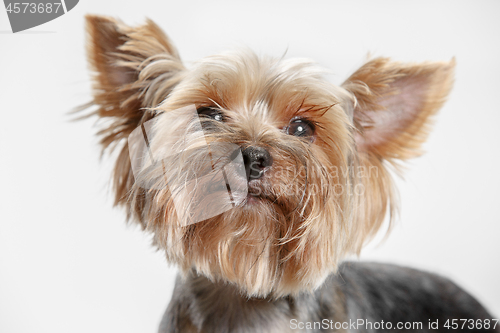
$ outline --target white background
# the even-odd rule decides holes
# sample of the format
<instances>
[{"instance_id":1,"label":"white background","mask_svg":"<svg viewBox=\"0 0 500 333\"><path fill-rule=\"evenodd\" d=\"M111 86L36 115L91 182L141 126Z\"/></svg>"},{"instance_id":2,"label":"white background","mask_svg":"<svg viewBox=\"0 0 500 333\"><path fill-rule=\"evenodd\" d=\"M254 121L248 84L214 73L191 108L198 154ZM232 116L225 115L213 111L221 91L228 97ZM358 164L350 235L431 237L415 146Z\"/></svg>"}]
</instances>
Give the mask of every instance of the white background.
<instances>
[{"instance_id":1,"label":"white background","mask_svg":"<svg viewBox=\"0 0 500 333\"><path fill-rule=\"evenodd\" d=\"M426 146L427 154L409 163L404 180L397 180L402 202L401 217L387 241L364 250L360 259L392 262L430 270L449 276L479 298L496 316L500 316L500 174L499 170L500 110L498 105L500 57L500 1L352 1L346 2L250 1L244 2L83 0L71 11L62 17L24 33L11 34L4 7L0 11L0 332L51 332L155 332L171 295L175 272L150 245L150 237L134 226L126 227L123 211L112 208L112 196L108 185L111 160L105 158L100 162L94 119L72 123L66 112L90 99L90 83L84 55L84 14L91 13L113 15L130 24L140 24L147 16L156 21L173 39L187 65L204 56L239 46L249 46L259 53L279 57L287 50L287 57L305 57L314 59L334 73L329 79L338 84L360 65L368 52L402 61L448 60L455 56L457 60L456 84L448 102L437 117L434 129Z\"/></svg>"}]
</instances>

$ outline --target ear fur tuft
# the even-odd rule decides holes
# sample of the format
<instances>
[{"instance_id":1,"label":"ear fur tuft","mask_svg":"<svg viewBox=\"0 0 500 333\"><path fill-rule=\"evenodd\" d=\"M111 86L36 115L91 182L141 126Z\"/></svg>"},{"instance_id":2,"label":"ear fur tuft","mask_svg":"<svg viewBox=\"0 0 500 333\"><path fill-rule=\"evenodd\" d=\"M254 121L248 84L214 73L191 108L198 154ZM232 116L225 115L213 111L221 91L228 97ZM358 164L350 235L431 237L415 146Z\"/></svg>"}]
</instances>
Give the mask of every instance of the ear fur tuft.
<instances>
[{"instance_id":1,"label":"ear fur tuft","mask_svg":"<svg viewBox=\"0 0 500 333\"><path fill-rule=\"evenodd\" d=\"M133 182L126 139L134 129L144 122L152 118L152 114L148 109L156 106L165 99L173 88L180 80L180 74L184 68L177 51L169 39L156 24L149 20L143 25L136 27L130 27L117 20L107 17L92 15L86 15L86 28L88 33L87 48L88 60L93 73L93 101L89 104L97 106L97 110L88 115L95 115L107 121L98 133L104 151L109 147L111 151L118 145L123 144L114 170L115 204L121 203L126 197Z\"/></svg>"}]
</instances>

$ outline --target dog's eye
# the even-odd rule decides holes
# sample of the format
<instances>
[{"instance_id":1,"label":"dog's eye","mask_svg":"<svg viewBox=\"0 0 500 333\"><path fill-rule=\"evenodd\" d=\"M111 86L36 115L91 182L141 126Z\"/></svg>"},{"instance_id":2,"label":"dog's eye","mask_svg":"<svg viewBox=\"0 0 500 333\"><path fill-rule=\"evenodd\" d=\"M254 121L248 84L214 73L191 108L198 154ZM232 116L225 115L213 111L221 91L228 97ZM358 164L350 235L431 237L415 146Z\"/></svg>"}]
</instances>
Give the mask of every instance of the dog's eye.
<instances>
[{"instance_id":1,"label":"dog's eye","mask_svg":"<svg viewBox=\"0 0 500 333\"><path fill-rule=\"evenodd\" d=\"M224 121L224 117L221 111L215 108L209 107L201 107L197 109L199 117L200 116L207 117L217 121Z\"/></svg>"},{"instance_id":2,"label":"dog's eye","mask_svg":"<svg viewBox=\"0 0 500 333\"><path fill-rule=\"evenodd\" d=\"M308 137L313 138L314 132L314 125L309 121L305 119L295 119L290 122L290 123L286 130L287 134L306 138Z\"/></svg>"}]
</instances>

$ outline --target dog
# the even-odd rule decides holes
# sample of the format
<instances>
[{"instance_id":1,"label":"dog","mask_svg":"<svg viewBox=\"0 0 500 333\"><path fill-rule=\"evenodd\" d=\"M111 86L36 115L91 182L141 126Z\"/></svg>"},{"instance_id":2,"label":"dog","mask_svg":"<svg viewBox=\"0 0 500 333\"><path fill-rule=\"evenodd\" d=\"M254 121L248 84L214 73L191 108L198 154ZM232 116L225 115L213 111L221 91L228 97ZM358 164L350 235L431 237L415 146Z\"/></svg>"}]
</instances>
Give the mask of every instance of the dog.
<instances>
[{"instance_id":1,"label":"dog","mask_svg":"<svg viewBox=\"0 0 500 333\"><path fill-rule=\"evenodd\" d=\"M89 15L86 19L88 38L88 57L93 74L93 101L88 105L103 124L99 134L104 151L118 150L113 178L116 205L124 207L128 217L153 235L153 242L180 271L170 303L160 325L159 332L362 332L387 331L500 331L498 323L477 300L448 279L434 274L395 265L343 261L348 255L357 254L382 226L386 214L393 216L396 208L395 193L389 169L419 154L433 118L445 101L453 85L455 61L406 64L383 58L370 59L338 87L323 79L324 70L308 60L259 57L248 50L233 51L205 58L187 69L171 41L156 24L148 20L143 26L131 27L113 18Z\"/></svg>"}]
</instances>

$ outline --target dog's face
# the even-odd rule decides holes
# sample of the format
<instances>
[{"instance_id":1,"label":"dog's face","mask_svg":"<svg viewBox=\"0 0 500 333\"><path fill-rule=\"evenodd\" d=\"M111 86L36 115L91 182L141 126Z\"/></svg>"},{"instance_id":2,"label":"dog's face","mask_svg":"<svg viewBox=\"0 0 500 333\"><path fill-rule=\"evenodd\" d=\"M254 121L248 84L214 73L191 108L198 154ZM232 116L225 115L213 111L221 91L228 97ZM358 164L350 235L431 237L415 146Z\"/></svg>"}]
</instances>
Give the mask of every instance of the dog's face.
<instances>
[{"instance_id":1,"label":"dog's face","mask_svg":"<svg viewBox=\"0 0 500 333\"><path fill-rule=\"evenodd\" d=\"M89 59L95 75L93 104L99 107L95 114L110 120L100 133L104 147L122 145L116 164L114 178L117 204L125 206L129 216L153 233L155 244L164 250L169 261L177 264L185 273L194 271L211 279L233 283L249 296L282 296L316 288L347 254L360 252L362 245L379 230L387 209L392 209L392 184L384 164L415 156L426 135L429 118L439 109L451 88L454 62L407 65L380 58L366 63L340 87L323 80L321 69L308 61L259 58L249 51L227 53L206 58L189 69L185 68L170 41L152 21L138 28L131 28L111 19L92 16L87 19L89 35ZM138 128L141 133L151 127L147 148L154 153L173 146L176 153L160 163L143 164L134 173L134 145L130 138ZM214 176L208 182L200 179L211 172L220 177L222 186L214 186Z\"/></svg>"}]
</instances>

